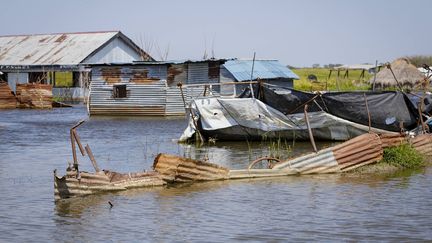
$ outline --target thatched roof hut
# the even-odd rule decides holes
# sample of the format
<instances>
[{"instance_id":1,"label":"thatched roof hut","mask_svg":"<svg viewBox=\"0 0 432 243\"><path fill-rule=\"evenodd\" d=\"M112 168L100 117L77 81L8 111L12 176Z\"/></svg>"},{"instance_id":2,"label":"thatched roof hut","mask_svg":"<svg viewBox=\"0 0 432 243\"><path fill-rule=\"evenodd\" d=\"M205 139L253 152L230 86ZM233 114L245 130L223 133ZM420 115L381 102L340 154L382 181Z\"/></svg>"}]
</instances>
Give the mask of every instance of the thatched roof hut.
<instances>
[{"instance_id":1,"label":"thatched roof hut","mask_svg":"<svg viewBox=\"0 0 432 243\"><path fill-rule=\"evenodd\" d=\"M415 66L410 63L408 59L404 58L400 58L390 63L391 71L387 66L380 70L376 75L375 87L379 87L383 88L388 87L397 87L399 82L400 86L412 88L416 86L422 82L425 77ZM370 84L373 84L374 80L373 76L369 81ZM395 75L392 74L391 69ZM395 80L394 75L398 81Z\"/></svg>"}]
</instances>

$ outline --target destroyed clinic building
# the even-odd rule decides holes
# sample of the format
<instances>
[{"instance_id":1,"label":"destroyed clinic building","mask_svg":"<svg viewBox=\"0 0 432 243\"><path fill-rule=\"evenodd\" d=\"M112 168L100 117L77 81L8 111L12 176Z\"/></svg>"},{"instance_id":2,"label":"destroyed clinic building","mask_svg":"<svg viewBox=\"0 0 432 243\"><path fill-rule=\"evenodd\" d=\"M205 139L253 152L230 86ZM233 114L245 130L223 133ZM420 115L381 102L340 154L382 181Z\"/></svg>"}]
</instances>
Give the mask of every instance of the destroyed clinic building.
<instances>
[{"instance_id":1,"label":"destroyed clinic building","mask_svg":"<svg viewBox=\"0 0 432 243\"><path fill-rule=\"evenodd\" d=\"M218 85L220 82L220 66L227 60L223 59L210 59L206 60L169 61L151 62L146 61L123 64L108 64L92 65L91 79L89 91L89 101L88 106L90 115L164 116L180 116L185 114L185 104L187 104L193 99L201 96L212 95L218 96L220 89ZM178 88L180 84L183 88Z\"/></svg>"},{"instance_id":2,"label":"destroyed clinic building","mask_svg":"<svg viewBox=\"0 0 432 243\"><path fill-rule=\"evenodd\" d=\"M122 62L128 62L144 60L153 61L154 59L137 46L132 40L119 31L102 31L100 32L60 33L52 34L16 35L0 36L0 65L1 79L7 82L11 90L15 93L17 84L28 83L34 83L49 84L53 86L53 95L73 99L83 99L85 96L85 89L88 84L91 64Z\"/></svg>"}]
</instances>

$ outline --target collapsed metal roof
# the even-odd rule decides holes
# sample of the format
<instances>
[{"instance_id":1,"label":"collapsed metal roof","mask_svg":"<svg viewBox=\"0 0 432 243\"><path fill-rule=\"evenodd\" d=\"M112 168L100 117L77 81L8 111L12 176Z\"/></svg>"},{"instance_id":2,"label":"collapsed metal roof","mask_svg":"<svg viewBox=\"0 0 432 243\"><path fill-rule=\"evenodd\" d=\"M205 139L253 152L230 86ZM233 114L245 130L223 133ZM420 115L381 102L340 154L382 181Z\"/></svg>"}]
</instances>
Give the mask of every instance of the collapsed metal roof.
<instances>
[{"instance_id":1,"label":"collapsed metal roof","mask_svg":"<svg viewBox=\"0 0 432 243\"><path fill-rule=\"evenodd\" d=\"M103 32L90 32L68 33L45 34L25 35L0 36L0 65L75 65L80 63L104 46L112 39L116 37L120 38L138 52L147 55L128 38L119 31L105 31Z\"/></svg>"},{"instance_id":2,"label":"collapsed metal roof","mask_svg":"<svg viewBox=\"0 0 432 243\"><path fill-rule=\"evenodd\" d=\"M252 80L261 79L273 79L282 78L299 79L299 77L287 67L283 65L277 60L254 60L256 61L248 60L229 60L222 65L234 76L237 81L245 81L251 79L252 65L254 65L253 71Z\"/></svg>"}]
</instances>

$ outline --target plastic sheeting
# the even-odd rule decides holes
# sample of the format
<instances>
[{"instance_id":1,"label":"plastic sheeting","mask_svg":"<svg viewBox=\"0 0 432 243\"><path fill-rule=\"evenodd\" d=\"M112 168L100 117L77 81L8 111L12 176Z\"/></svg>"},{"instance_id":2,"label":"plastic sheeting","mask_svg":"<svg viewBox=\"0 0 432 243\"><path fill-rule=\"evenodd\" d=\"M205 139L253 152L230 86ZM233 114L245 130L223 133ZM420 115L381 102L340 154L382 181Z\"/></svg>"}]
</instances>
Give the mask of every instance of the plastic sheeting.
<instances>
[{"instance_id":1,"label":"plastic sheeting","mask_svg":"<svg viewBox=\"0 0 432 243\"><path fill-rule=\"evenodd\" d=\"M396 91L376 92L367 91L347 92L331 92L320 94L315 94L284 88L270 88L263 86L255 90L255 96L265 103L285 114L303 113L304 104L308 103L309 107L308 111L318 111L323 110L333 115L359 124L368 125L369 123L368 108L372 127L397 132L401 130L401 125L408 130L415 128L418 123L419 114L416 107L416 98L419 99L417 95L408 95L404 93ZM430 111L430 100L426 98L425 103L424 111ZM250 97L250 92L245 92L245 97ZM367 101L368 110L366 106Z\"/></svg>"},{"instance_id":2,"label":"plastic sheeting","mask_svg":"<svg viewBox=\"0 0 432 243\"><path fill-rule=\"evenodd\" d=\"M192 101L192 110L199 130L203 136L207 138L211 137L220 140L259 140L267 138L272 139L295 139L304 140L309 139L305 118L303 113L298 113L287 115L256 99L250 98L225 99L221 98L205 98ZM323 111L307 113L314 137L321 140L334 140L343 141L365 133L369 130L368 126L354 123L344 119L339 118ZM196 128L191 117L189 124L180 138L180 142L186 141L194 136ZM372 132L386 132L383 130L372 128Z\"/></svg>"}]
</instances>

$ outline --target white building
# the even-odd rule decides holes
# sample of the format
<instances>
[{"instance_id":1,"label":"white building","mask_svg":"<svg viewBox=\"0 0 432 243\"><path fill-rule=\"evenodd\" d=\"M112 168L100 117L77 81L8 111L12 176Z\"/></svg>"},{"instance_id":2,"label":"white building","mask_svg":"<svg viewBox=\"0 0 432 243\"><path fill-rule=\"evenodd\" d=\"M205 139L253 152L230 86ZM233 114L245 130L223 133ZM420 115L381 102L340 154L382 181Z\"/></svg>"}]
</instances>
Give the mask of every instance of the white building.
<instances>
[{"instance_id":1,"label":"white building","mask_svg":"<svg viewBox=\"0 0 432 243\"><path fill-rule=\"evenodd\" d=\"M0 78L6 81L14 92L16 83L21 83L34 82L51 84L55 87L60 87L53 89L54 94L65 91L59 88L66 83L76 88L66 88L75 98L83 96L83 88L87 85L91 64L114 63L129 63L135 61L154 61L154 59L146 53L129 38L119 31L101 31L99 32L61 33L49 34L19 35L0 36L0 72L4 73L0 77Z\"/></svg>"}]
</instances>

